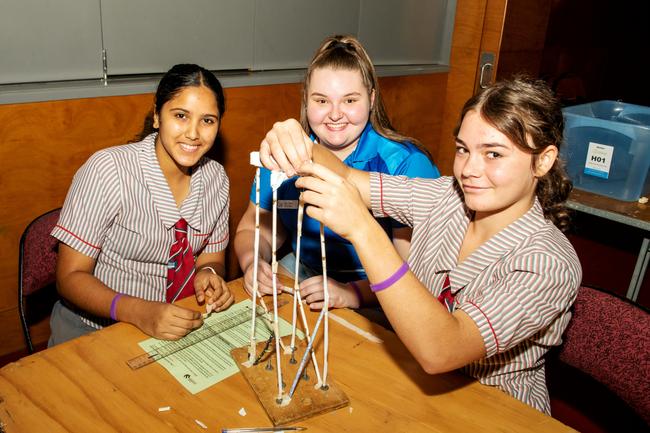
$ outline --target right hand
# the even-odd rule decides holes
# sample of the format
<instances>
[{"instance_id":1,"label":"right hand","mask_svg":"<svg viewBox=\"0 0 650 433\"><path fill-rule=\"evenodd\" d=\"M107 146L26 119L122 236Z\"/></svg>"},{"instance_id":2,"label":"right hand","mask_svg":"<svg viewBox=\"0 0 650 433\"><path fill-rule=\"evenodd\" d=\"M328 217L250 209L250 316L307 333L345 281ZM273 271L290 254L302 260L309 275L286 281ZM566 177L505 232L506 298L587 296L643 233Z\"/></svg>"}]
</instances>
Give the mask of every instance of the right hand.
<instances>
[{"instance_id":1,"label":"right hand","mask_svg":"<svg viewBox=\"0 0 650 433\"><path fill-rule=\"evenodd\" d=\"M298 121L294 119L290 119L280 122L276 122L261 143L260 148L260 160L265 167L271 170L283 170L288 177L295 176L299 171L303 163L311 161L312 155L313 142L307 135Z\"/></svg>"},{"instance_id":2,"label":"right hand","mask_svg":"<svg viewBox=\"0 0 650 433\"><path fill-rule=\"evenodd\" d=\"M258 271L257 275L258 283L258 292L262 295L273 295L273 277L271 265L265 261L260 259L258 262ZM244 276L244 288L251 297L253 293L253 275L254 265L252 262L246 270ZM282 284L278 279L276 284L279 292L281 292L283 288Z\"/></svg>"},{"instance_id":3,"label":"right hand","mask_svg":"<svg viewBox=\"0 0 650 433\"><path fill-rule=\"evenodd\" d=\"M138 328L147 334L155 338L167 340L178 340L193 330L202 326L203 322L201 313L172 304L160 302L145 301L138 306L138 313L135 318L134 323Z\"/></svg>"}]
</instances>

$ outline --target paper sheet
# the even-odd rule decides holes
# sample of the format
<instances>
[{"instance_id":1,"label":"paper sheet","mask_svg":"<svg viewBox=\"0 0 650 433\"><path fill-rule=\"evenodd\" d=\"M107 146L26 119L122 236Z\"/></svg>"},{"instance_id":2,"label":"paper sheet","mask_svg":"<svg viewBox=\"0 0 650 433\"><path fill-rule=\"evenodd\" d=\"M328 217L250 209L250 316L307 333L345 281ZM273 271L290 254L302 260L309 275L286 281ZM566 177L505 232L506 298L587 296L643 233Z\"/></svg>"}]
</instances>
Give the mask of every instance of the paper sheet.
<instances>
[{"instance_id":1,"label":"paper sheet","mask_svg":"<svg viewBox=\"0 0 650 433\"><path fill-rule=\"evenodd\" d=\"M228 310L218 313L213 313L204 321L204 325L176 342L172 342L153 338L140 342L139 345L148 353L165 348L188 345L183 349L156 361L172 374L190 393L195 394L238 372L239 368L230 356L230 351L234 348L248 346L250 341L250 328L251 300L247 299L232 306ZM271 334L270 328L266 321L258 316L256 326L256 341L266 341ZM279 326L280 336L291 335L291 324L280 317ZM247 317L243 323L224 330L228 321L234 322ZM297 337L303 340L304 334L297 329ZM201 338L199 342L190 345L196 338ZM212 333L211 328L218 332ZM208 337L203 339L204 334Z\"/></svg>"}]
</instances>

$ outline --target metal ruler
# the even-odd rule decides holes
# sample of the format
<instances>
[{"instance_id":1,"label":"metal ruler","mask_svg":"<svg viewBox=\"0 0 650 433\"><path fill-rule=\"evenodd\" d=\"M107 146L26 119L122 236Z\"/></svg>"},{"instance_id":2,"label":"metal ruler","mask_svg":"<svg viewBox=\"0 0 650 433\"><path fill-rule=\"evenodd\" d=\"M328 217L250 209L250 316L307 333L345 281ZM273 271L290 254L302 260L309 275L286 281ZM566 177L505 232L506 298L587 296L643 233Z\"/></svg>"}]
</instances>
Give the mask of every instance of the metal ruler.
<instances>
[{"instance_id":1,"label":"metal ruler","mask_svg":"<svg viewBox=\"0 0 650 433\"><path fill-rule=\"evenodd\" d=\"M176 341L171 341L163 343L162 345L151 351L127 361L127 365L134 370L141 368L203 341L207 339L215 337L222 333L251 320L251 307L246 305L245 310L228 315L226 310L226 315L217 322L211 325L205 325L200 328L193 331L184 337ZM258 305L256 309L256 317L263 316L264 312L263 308ZM287 301L281 303L283 306Z\"/></svg>"}]
</instances>

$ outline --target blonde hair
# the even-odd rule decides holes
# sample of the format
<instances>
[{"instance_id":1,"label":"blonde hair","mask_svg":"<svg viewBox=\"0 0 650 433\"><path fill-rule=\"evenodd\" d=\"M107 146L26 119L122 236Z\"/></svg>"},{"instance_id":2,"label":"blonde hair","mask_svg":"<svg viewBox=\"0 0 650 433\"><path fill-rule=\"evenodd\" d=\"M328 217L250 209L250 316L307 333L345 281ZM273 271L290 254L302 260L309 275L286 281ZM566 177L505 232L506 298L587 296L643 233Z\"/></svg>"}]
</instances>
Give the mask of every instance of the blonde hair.
<instances>
[{"instance_id":1,"label":"blonde hair","mask_svg":"<svg viewBox=\"0 0 650 433\"><path fill-rule=\"evenodd\" d=\"M418 140L400 134L392 127L384 106L375 69L367 53L361 44L355 37L348 35L334 35L325 39L317 50L308 67L303 84L300 122L304 130L315 135L309 124L307 117L308 91L312 74L315 69L327 68L357 71L361 74L363 84L370 96L374 90L374 102L370 109L369 121L378 134L388 139L401 143L411 143L417 147L430 158L429 153Z\"/></svg>"}]
</instances>

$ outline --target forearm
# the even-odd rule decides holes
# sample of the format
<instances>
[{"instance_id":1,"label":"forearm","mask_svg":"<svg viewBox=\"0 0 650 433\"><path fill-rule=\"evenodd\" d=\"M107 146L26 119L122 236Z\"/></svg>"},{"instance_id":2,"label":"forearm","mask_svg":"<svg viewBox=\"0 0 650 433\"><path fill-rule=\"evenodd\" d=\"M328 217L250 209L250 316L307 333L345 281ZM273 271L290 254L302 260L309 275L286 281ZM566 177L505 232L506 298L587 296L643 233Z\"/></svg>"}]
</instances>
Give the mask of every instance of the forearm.
<instances>
[{"instance_id":1,"label":"forearm","mask_svg":"<svg viewBox=\"0 0 650 433\"><path fill-rule=\"evenodd\" d=\"M244 271L253 265L255 257L254 245L255 235L254 230L243 230L237 232L234 243L235 252L241 269ZM264 237L260 236L259 245L259 259L270 263L272 254L271 247L271 243L267 241Z\"/></svg>"},{"instance_id":2,"label":"forearm","mask_svg":"<svg viewBox=\"0 0 650 433\"><path fill-rule=\"evenodd\" d=\"M466 314L461 311L451 314L410 271L387 288L375 294L393 328L407 348L426 371L430 373L438 373L453 370L484 356L484 345L477 327ZM352 242L371 282L376 284L389 279L404 261L392 245L391 241L378 224L373 219L373 224L364 225Z\"/></svg>"},{"instance_id":3,"label":"forearm","mask_svg":"<svg viewBox=\"0 0 650 433\"><path fill-rule=\"evenodd\" d=\"M61 296L80 309L98 317L110 318L111 305L115 297L118 293L107 286L92 274L84 271L76 271L68 274L57 281L57 287ZM150 302L136 297L124 296L119 299L119 320L133 324L137 324L140 315L142 310Z\"/></svg>"},{"instance_id":4,"label":"forearm","mask_svg":"<svg viewBox=\"0 0 650 433\"><path fill-rule=\"evenodd\" d=\"M215 274L225 279L226 272L225 261L225 252L220 252L218 253L204 253L197 257L195 268L197 274L205 269L208 273L214 271Z\"/></svg>"}]
</instances>

